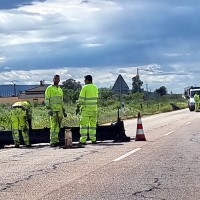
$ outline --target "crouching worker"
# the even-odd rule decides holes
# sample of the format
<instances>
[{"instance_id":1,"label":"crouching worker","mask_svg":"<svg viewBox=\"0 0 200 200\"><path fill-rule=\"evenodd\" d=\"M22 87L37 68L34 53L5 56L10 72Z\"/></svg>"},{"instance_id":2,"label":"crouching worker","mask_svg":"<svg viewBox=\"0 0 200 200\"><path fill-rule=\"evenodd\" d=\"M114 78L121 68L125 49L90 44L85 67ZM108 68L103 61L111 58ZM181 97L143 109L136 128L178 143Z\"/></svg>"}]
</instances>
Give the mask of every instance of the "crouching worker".
<instances>
[{"instance_id":1,"label":"crouching worker","mask_svg":"<svg viewBox=\"0 0 200 200\"><path fill-rule=\"evenodd\" d=\"M17 102L12 105L11 116L12 130L12 134L14 142L16 148L19 148L20 143L19 132L21 129L23 139L26 146L27 147L31 147L29 135L29 132L32 127L31 126L32 111L31 106L27 101L20 101L18 102Z\"/></svg>"},{"instance_id":2,"label":"crouching worker","mask_svg":"<svg viewBox=\"0 0 200 200\"><path fill-rule=\"evenodd\" d=\"M64 108L63 107L63 93L62 89L59 85L60 80L60 76L59 75L55 75L53 79L53 84L47 87L46 91L45 92L45 103L46 107L48 110L48 114L50 117L50 147L54 147L58 146L59 142L59 132L60 130L63 117L67 117L67 115Z\"/></svg>"}]
</instances>

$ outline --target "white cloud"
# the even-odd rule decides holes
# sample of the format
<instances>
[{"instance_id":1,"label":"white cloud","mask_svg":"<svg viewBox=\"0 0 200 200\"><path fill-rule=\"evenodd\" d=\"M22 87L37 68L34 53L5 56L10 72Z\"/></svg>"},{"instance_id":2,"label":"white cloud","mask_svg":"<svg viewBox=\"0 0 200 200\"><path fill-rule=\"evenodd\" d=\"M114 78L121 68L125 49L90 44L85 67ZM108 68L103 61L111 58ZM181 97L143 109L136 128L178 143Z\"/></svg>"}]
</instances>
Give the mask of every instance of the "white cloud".
<instances>
[{"instance_id":1,"label":"white cloud","mask_svg":"<svg viewBox=\"0 0 200 200\"><path fill-rule=\"evenodd\" d=\"M192 54L186 53L187 54L177 53L163 53L163 55L171 57L182 56L190 56Z\"/></svg>"},{"instance_id":2,"label":"white cloud","mask_svg":"<svg viewBox=\"0 0 200 200\"><path fill-rule=\"evenodd\" d=\"M84 76L90 73L93 77L94 83L101 87L112 87L114 84L119 74L122 73L123 77L131 90L132 81L132 77L136 75L138 66L134 67L116 68L112 70L108 68L107 69L103 68L89 68L85 67L77 68L68 67L46 70L36 70L24 71L26 70L1 72L0 75L0 83L10 82L13 80L17 80L19 84L28 84L26 85L39 84L39 80L45 80L45 84L51 84L55 74L59 74L61 77L61 83L67 79L72 78L84 84ZM182 93L182 89L179 88L180 84L177 84L177 78L179 82L183 82L186 76L180 76L175 74L179 72L178 71L173 74L164 75L160 74L153 74L147 71L141 71L140 75L140 79L144 82L144 88L146 83L153 91L163 85L167 85L171 91ZM148 66L141 66L139 67L144 69Z\"/></svg>"},{"instance_id":3,"label":"white cloud","mask_svg":"<svg viewBox=\"0 0 200 200\"><path fill-rule=\"evenodd\" d=\"M200 58L199 43L199 10L195 0L181 2L177 0L171 1L144 0L138 1L128 0L124 1L98 0L80 1L82 0L49 0L42 2L34 2L33 5L27 5L5 10L0 10L0 77L1 83L12 80L16 75L21 83L25 84L38 83L42 78L51 83L52 78L55 73L59 73L66 78L74 78L82 81L83 75L89 73L94 74L95 79L100 86L105 86L109 87L113 84L119 73L121 73L131 87L131 79L136 73L136 68L139 68L139 73L142 80L146 83L151 84L153 89L161 84L168 84L168 86L177 91L181 91L180 82L186 85L192 85L195 79L200 72L199 67Z\"/></svg>"},{"instance_id":4,"label":"white cloud","mask_svg":"<svg viewBox=\"0 0 200 200\"><path fill-rule=\"evenodd\" d=\"M98 32L101 25L101 20L97 20L100 16L99 12L106 15L111 15L117 11L120 7L116 3L109 1L99 1L92 3L85 4L81 4L79 0L70 0L66 2L65 0L48 0L45 2L38 2L33 5L28 5L24 6L8 11L0 11L1 35L0 46L20 44L36 42L58 41L57 38L65 39L64 35L74 34L87 32L89 31L94 32ZM21 22L16 24L16 21ZM49 34L46 34L48 30ZM52 35L49 33L55 33ZM6 40L8 42L2 42Z\"/></svg>"},{"instance_id":5,"label":"white cloud","mask_svg":"<svg viewBox=\"0 0 200 200\"><path fill-rule=\"evenodd\" d=\"M7 58L3 57L0 57L0 62L5 62L5 59Z\"/></svg>"},{"instance_id":6,"label":"white cloud","mask_svg":"<svg viewBox=\"0 0 200 200\"><path fill-rule=\"evenodd\" d=\"M93 43L90 43L86 44L82 44L82 46L91 48L92 47L98 47L104 45L102 44L97 44Z\"/></svg>"}]
</instances>

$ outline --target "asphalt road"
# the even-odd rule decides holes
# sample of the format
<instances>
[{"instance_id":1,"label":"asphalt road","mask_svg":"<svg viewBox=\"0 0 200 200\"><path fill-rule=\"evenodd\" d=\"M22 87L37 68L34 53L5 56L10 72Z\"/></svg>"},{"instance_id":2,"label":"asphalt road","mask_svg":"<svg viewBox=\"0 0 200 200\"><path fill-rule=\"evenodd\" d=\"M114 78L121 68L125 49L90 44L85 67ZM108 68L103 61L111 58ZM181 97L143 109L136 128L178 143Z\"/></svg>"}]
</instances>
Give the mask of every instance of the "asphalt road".
<instances>
[{"instance_id":1,"label":"asphalt road","mask_svg":"<svg viewBox=\"0 0 200 200\"><path fill-rule=\"evenodd\" d=\"M48 146L42 145L29 149L23 148L19 149L7 148L0 150L0 199L19 200L41 200L68 200L96 200L100 199L126 200L130 199L180 200L200 200L200 113L190 112L187 110L181 110L142 118L145 135L147 139L145 142L133 141L126 143L118 143L106 142L95 145L89 144L84 149L67 149L51 148ZM136 119L125 121L125 127L127 135L134 137L136 132Z\"/></svg>"}]
</instances>

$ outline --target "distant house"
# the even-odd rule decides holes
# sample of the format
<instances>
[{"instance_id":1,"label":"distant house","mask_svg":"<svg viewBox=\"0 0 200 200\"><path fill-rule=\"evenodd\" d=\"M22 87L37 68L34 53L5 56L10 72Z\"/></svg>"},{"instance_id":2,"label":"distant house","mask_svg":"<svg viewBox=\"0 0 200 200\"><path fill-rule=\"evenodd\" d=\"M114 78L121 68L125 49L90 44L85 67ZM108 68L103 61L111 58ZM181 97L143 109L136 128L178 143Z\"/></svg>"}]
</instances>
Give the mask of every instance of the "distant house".
<instances>
[{"instance_id":1,"label":"distant house","mask_svg":"<svg viewBox=\"0 0 200 200\"><path fill-rule=\"evenodd\" d=\"M0 98L11 97L15 96L19 96L20 92L21 94L23 90L24 91L38 86L39 85L14 85L16 86L9 84L7 85L0 85Z\"/></svg>"},{"instance_id":2,"label":"distant house","mask_svg":"<svg viewBox=\"0 0 200 200\"><path fill-rule=\"evenodd\" d=\"M38 86L34 85L31 87L30 85L28 86L25 85L22 87L20 87L21 91L19 92L17 96L12 95L8 95L2 96L0 94L0 104L12 104L17 101L23 101L38 102L44 102L45 94L45 92L46 88L50 85L45 85L45 83L44 81L40 81L40 85ZM7 89L8 92L9 90L8 86L4 86L6 87L0 87L0 89ZM27 89L23 90L21 89L24 87ZM9 93L4 93L7 94L11 94ZM0 91L1 93L1 90Z\"/></svg>"},{"instance_id":3,"label":"distant house","mask_svg":"<svg viewBox=\"0 0 200 200\"><path fill-rule=\"evenodd\" d=\"M45 85L44 81L40 81L40 85L36 87L29 89L28 89L21 93L18 97L20 99L32 101L37 102L35 101L40 102L44 102L45 95L45 91L48 85Z\"/></svg>"}]
</instances>

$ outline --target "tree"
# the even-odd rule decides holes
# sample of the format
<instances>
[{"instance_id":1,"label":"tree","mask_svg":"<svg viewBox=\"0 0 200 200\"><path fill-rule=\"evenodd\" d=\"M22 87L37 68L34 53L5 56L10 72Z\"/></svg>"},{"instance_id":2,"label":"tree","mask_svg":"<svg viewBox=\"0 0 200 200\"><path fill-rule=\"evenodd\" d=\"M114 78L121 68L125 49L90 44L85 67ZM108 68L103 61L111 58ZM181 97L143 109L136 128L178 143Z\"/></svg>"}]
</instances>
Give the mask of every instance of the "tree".
<instances>
[{"instance_id":1,"label":"tree","mask_svg":"<svg viewBox=\"0 0 200 200\"><path fill-rule=\"evenodd\" d=\"M106 100L110 98L112 98L112 93L110 88L100 88L99 91L99 96L101 100Z\"/></svg>"},{"instance_id":2,"label":"tree","mask_svg":"<svg viewBox=\"0 0 200 200\"><path fill-rule=\"evenodd\" d=\"M141 92L141 87L143 84L144 83L140 80L138 75L137 75L133 77L132 80L132 91L133 93L140 92Z\"/></svg>"},{"instance_id":3,"label":"tree","mask_svg":"<svg viewBox=\"0 0 200 200\"><path fill-rule=\"evenodd\" d=\"M72 104L70 103L76 103L76 100L78 100L80 91L79 90L65 89L64 87L63 91L64 95L64 102Z\"/></svg>"},{"instance_id":4,"label":"tree","mask_svg":"<svg viewBox=\"0 0 200 200\"><path fill-rule=\"evenodd\" d=\"M154 92L155 92L161 95L162 96L167 94L167 90L165 86L161 86L161 87L155 90Z\"/></svg>"},{"instance_id":5,"label":"tree","mask_svg":"<svg viewBox=\"0 0 200 200\"><path fill-rule=\"evenodd\" d=\"M76 90L80 90L82 87L80 83L81 82L78 82L75 80L71 78L69 79L68 79L61 84L63 84L63 88L67 89Z\"/></svg>"},{"instance_id":6,"label":"tree","mask_svg":"<svg viewBox=\"0 0 200 200\"><path fill-rule=\"evenodd\" d=\"M80 83L81 82L78 82L75 80L71 78L69 79L68 79L61 84L63 84L62 86L64 94L64 101L67 103L75 103L79 96L79 93L82 87Z\"/></svg>"}]
</instances>

